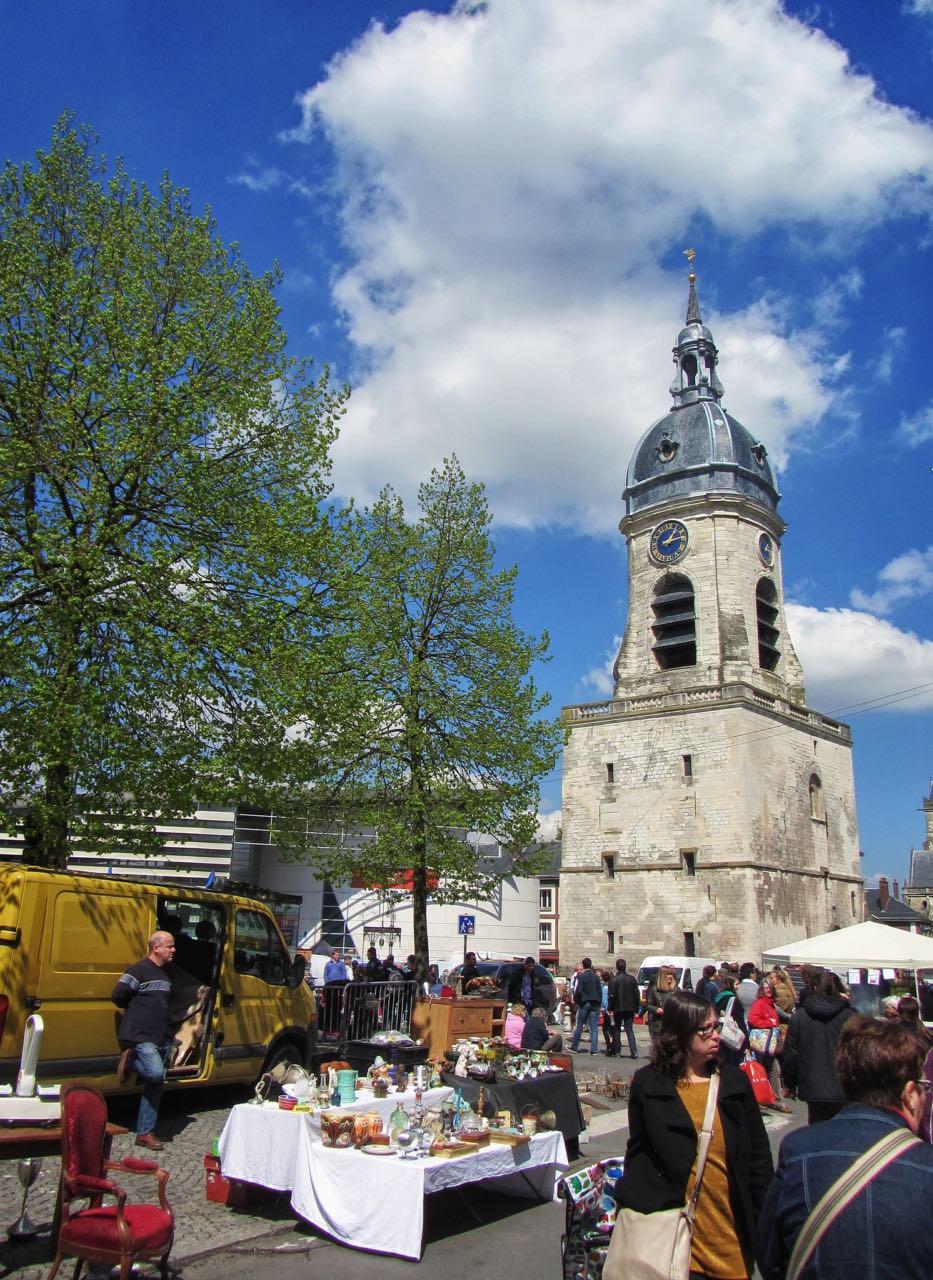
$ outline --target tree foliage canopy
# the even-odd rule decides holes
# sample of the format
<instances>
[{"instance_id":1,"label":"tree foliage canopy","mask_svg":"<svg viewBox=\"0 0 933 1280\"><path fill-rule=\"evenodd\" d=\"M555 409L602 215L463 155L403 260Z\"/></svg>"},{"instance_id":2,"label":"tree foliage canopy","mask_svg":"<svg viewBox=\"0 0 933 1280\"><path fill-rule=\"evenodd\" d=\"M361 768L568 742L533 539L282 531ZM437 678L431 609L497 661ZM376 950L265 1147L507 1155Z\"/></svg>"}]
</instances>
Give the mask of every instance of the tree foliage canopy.
<instances>
[{"instance_id":1,"label":"tree foliage canopy","mask_svg":"<svg viewBox=\"0 0 933 1280\"><path fill-rule=\"evenodd\" d=\"M482 485L468 482L455 458L444 463L419 490L419 518L407 523L401 499L387 487L371 510L353 514L351 539L359 558L353 625L342 636L346 653L368 693L353 724L354 743L344 739L339 754L349 762L344 769L341 810L349 824L374 827L376 837L363 845L320 842L313 855L319 870L337 883L348 881L353 872L386 889L403 882L413 895L416 950L427 957L426 896L450 902L488 897L500 878L485 868L463 836L470 832L495 837L516 854L532 845L536 834L539 778L554 766L561 742L560 726L540 716L549 699L537 689L531 673L534 662L546 659L548 639L524 635L511 618L516 569L496 570L490 532L491 518Z\"/></svg>"},{"instance_id":2,"label":"tree foliage canopy","mask_svg":"<svg viewBox=\"0 0 933 1280\"><path fill-rule=\"evenodd\" d=\"M99 849L113 830L92 817L103 812L126 820L119 839L158 842L139 814L191 812L198 799L249 796L325 773L332 763L315 730L321 719L322 671L330 671L330 582L337 552L326 510L328 453L345 398L287 354L273 294L276 273L252 277L236 249L221 243L210 215L193 216L186 193L165 177L155 193L132 180L119 162L109 178L92 136L64 116L34 165L7 163L0 178L0 817L11 826L15 807L25 804L28 859L62 866L69 847L92 838ZM340 675L326 689L333 700Z\"/></svg>"}]
</instances>

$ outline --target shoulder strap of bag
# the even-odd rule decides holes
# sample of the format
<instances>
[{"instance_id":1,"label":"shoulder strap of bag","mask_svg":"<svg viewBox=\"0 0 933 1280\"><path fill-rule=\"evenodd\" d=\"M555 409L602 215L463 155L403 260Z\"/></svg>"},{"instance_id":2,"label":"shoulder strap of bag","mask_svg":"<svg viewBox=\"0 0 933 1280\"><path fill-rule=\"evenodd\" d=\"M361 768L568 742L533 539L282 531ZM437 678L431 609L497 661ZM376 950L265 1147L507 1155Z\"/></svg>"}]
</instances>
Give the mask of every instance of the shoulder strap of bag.
<instances>
[{"instance_id":1,"label":"shoulder strap of bag","mask_svg":"<svg viewBox=\"0 0 933 1280\"><path fill-rule=\"evenodd\" d=\"M730 999L725 1012L725 1017L728 1018L732 1016L732 1010L735 1003L736 996L732 996Z\"/></svg>"},{"instance_id":2,"label":"shoulder strap of bag","mask_svg":"<svg viewBox=\"0 0 933 1280\"><path fill-rule=\"evenodd\" d=\"M908 1130L899 1128L881 1139L870 1148L839 1178L830 1186L812 1210L798 1236L788 1266L785 1280L795 1280L812 1255L823 1236L835 1220L878 1174L909 1147L920 1144L920 1140Z\"/></svg>"},{"instance_id":3,"label":"shoulder strap of bag","mask_svg":"<svg viewBox=\"0 0 933 1280\"><path fill-rule=\"evenodd\" d=\"M718 1072L714 1072L710 1080L705 1114L699 1137L697 1165L697 1172L691 1197L686 1207L687 1216L691 1221L695 1215L697 1203L711 1142L717 1103L720 1077Z\"/></svg>"}]
</instances>

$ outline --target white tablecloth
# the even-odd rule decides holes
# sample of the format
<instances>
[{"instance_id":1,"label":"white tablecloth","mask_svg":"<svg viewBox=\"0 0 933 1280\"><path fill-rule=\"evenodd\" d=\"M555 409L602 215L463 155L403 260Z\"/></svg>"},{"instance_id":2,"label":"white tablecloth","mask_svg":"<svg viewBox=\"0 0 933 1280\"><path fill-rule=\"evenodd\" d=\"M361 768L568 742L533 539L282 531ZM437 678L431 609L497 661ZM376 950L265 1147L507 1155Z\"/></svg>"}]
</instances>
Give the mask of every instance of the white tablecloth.
<instances>
[{"instance_id":1,"label":"white tablecloth","mask_svg":"<svg viewBox=\"0 0 933 1280\"><path fill-rule=\"evenodd\" d=\"M350 1149L324 1148L307 1115L268 1111L248 1105L234 1107L220 1140L221 1162L224 1174L281 1190L291 1189L291 1204L299 1215L323 1231L351 1247L417 1259L421 1257L425 1195L447 1188L491 1180L505 1193L549 1200L554 1196L558 1174L569 1162L560 1132L541 1133L521 1148L493 1143L461 1158L402 1160L397 1156L374 1156Z\"/></svg>"},{"instance_id":2,"label":"white tablecloth","mask_svg":"<svg viewBox=\"0 0 933 1280\"><path fill-rule=\"evenodd\" d=\"M225 1176L251 1182L280 1191L291 1190L295 1184L296 1163L302 1151L299 1136L305 1128L318 1137L320 1133L319 1113L312 1114L280 1110L278 1106L249 1104L239 1104L233 1108L219 1140L221 1166ZM409 1109L415 1102L415 1091L389 1095L386 1099L376 1099L368 1091L360 1091L356 1102L331 1110L354 1112L378 1110L385 1124L398 1104ZM424 1091L422 1103L426 1108L435 1108L454 1095L450 1087L443 1086Z\"/></svg>"}]
</instances>

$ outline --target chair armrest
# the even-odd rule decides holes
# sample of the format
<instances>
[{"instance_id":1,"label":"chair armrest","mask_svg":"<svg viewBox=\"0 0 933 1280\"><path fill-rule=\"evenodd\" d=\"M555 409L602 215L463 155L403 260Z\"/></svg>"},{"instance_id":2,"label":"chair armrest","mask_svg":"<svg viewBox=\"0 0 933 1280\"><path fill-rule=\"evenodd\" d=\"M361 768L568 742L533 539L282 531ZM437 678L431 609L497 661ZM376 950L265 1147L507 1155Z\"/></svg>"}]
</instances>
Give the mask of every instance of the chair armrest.
<instances>
[{"instance_id":1,"label":"chair armrest","mask_svg":"<svg viewBox=\"0 0 933 1280\"><path fill-rule=\"evenodd\" d=\"M165 1195L165 1186L169 1178L169 1172L153 1162L132 1157L127 1157L120 1161L106 1161L103 1168L116 1170L132 1174L149 1174L157 1178L158 1184L158 1191L160 1207L166 1212L171 1213L171 1207Z\"/></svg>"},{"instance_id":2,"label":"chair armrest","mask_svg":"<svg viewBox=\"0 0 933 1280\"><path fill-rule=\"evenodd\" d=\"M83 1192L94 1194L111 1194L118 1198L125 1195L121 1188L111 1180L88 1175L79 1174L64 1177L73 1195Z\"/></svg>"}]
</instances>

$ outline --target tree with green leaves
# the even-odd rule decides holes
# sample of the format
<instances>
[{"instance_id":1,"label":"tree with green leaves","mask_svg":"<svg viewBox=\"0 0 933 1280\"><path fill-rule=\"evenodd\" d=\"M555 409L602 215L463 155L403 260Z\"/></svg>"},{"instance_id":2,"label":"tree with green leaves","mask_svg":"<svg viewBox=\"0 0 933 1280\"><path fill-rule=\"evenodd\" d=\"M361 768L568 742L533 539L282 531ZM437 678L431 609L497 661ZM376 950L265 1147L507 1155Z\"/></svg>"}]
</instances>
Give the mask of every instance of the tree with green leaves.
<instances>
[{"instance_id":1,"label":"tree with green leaves","mask_svg":"<svg viewBox=\"0 0 933 1280\"><path fill-rule=\"evenodd\" d=\"M91 133L63 116L34 164L6 164L0 177L0 819L7 828L22 824L28 862L61 867L73 847L105 849L109 840L151 850L160 843L145 815L190 813L199 800L270 798L333 772L322 721L334 718L344 684L331 659L331 575L339 556L327 510L329 450L345 398L287 353L273 293L278 273L251 276L236 247L222 244L209 213L194 216L186 193L165 177L155 192L132 180L119 161L110 174Z\"/></svg>"},{"instance_id":2,"label":"tree with green leaves","mask_svg":"<svg viewBox=\"0 0 933 1280\"><path fill-rule=\"evenodd\" d=\"M447 902L483 900L493 895L500 878L486 869L465 834L476 833L495 838L516 855L515 872L535 874L538 865L525 855L536 839L539 778L553 768L563 739L559 724L540 715L549 700L534 684L532 665L547 658L548 638L524 635L511 618L516 568L496 570L490 533L491 517L482 485L468 482L456 459L445 462L419 490L419 517L409 524L401 499L387 487L371 509L351 515L352 536L358 550L355 618L342 637L346 651L367 691L354 727L355 745L344 737L340 752L348 762L343 772L340 808L345 823L375 829L372 841L322 842L311 854L319 872L336 883L348 883L353 873L399 899L412 895L415 951L423 970L428 955L427 898Z\"/></svg>"}]
</instances>

